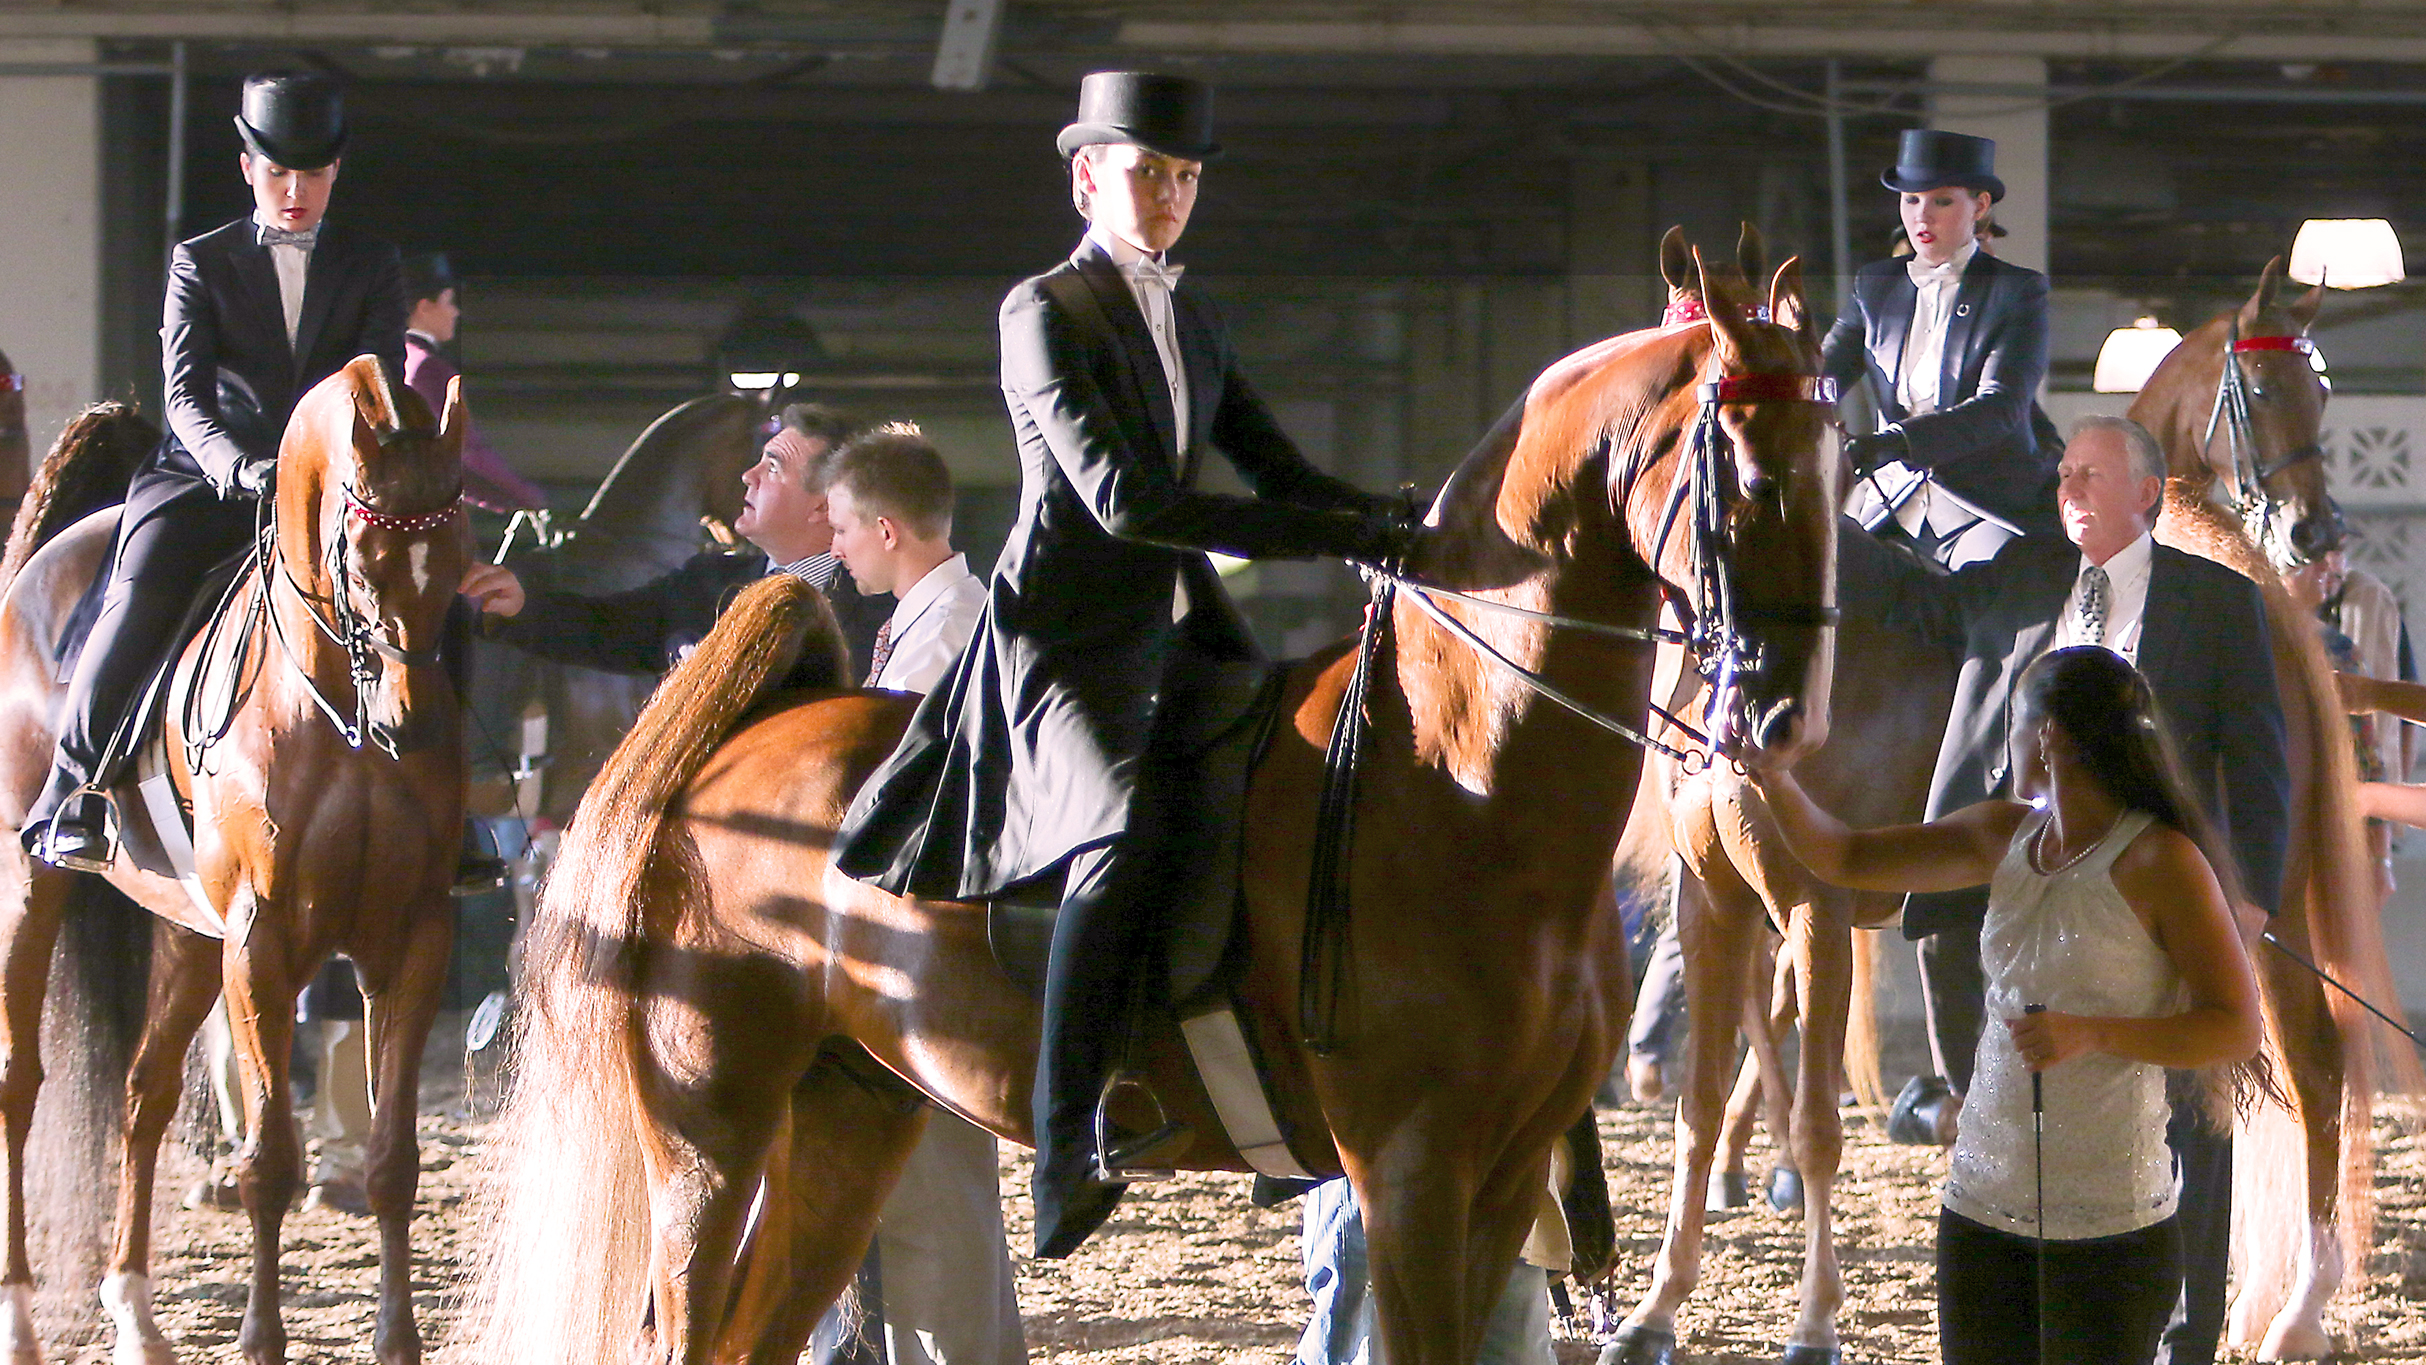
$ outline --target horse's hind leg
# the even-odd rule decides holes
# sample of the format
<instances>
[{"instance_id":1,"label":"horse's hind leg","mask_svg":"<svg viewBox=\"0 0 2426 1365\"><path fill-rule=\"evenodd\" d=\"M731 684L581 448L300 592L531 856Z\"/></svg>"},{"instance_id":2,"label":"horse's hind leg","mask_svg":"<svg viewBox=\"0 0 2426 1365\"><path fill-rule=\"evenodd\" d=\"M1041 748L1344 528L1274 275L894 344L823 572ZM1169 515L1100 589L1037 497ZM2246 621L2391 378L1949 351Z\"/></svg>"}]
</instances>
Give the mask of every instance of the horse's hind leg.
<instances>
[{"instance_id":1,"label":"horse's hind leg","mask_svg":"<svg viewBox=\"0 0 2426 1365\"><path fill-rule=\"evenodd\" d=\"M219 942L163 923L156 926L144 1032L128 1077L115 1248L99 1296L114 1325L113 1365L169 1365L175 1355L153 1318L149 1269L151 1205L160 1144L180 1101L187 1046L219 994Z\"/></svg>"},{"instance_id":2,"label":"horse's hind leg","mask_svg":"<svg viewBox=\"0 0 2426 1365\"><path fill-rule=\"evenodd\" d=\"M0 875L14 886L0 886L0 948L0 1122L5 1124L8 1225L5 1275L0 1277L0 1365L38 1365L41 1355L31 1311L33 1279L25 1202L27 1144L42 1076L39 1048L40 1026L51 958L73 874L37 866L13 844L0 854Z\"/></svg>"},{"instance_id":3,"label":"horse's hind leg","mask_svg":"<svg viewBox=\"0 0 2426 1365\"><path fill-rule=\"evenodd\" d=\"M830 1061L812 1068L793 1093L787 1141L779 1159L771 1159L765 1209L751 1249L745 1283L735 1317L751 1340L728 1342L728 1349L748 1344L750 1365L793 1365L826 1311L840 1296L864 1257L881 1209L924 1129L927 1109L916 1094Z\"/></svg>"},{"instance_id":4,"label":"horse's hind leg","mask_svg":"<svg viewBox=\"0 0 2426 1365\"><path fill-rule=\"evenodd\" d=\"M379 1301L373 1339L374 1357L383 1365L418 1365L423 1347L413 1311L411 1227L418 1176L417 1103L422 1051L443 991L453 928L452 907L443 902L422 909L413 920L400 963L365 1001L372 1076L373 1115L366 1160L366 1194L380 1231Z\"/></svg>"}]
</instances>

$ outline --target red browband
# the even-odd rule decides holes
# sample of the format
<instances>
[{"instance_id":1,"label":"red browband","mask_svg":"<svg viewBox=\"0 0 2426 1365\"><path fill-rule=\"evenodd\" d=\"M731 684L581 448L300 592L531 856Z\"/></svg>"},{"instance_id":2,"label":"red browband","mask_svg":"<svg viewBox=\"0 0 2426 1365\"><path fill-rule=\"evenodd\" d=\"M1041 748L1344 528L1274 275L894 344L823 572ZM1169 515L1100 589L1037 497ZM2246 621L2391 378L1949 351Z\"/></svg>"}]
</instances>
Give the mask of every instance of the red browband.
<instances>
[{"instance_id":1,"label":"red browband","mask_svg":"<svg viewBox=\"0 0 2426 1365\"><path fill-rule=\"evenodd\" d=\"M22 391L25 386L25 377L22 372L0 375L0 392Z\"/></svg>"},{"instance_id":2,"label":"red browband","mask_svg":"<svg viewBox=\"0 0 2426 1365\"><path fill-rule=\"evenodd\" d=\"M432 531L450 525L463 502L460 490L453 500L437 511L409 516L386 513L368 506L349 488L344 491L348 515L378 529L394 532L413 533Z\"/></svg>"},{"instance_id":3,"label":"red browband","mask_svg":"<svg viewBox=\"0 0 2426 1365\"><path fill-rule=\"evenodd\" d=\"M1833 378L1772 371L1730 376L1698 386L1697 395L1704 404L1776 401L1800 401L1834 405L1838 400L1837 382Z\"/></svg>"},{"instance_id":4,"label":"red browband","mask_svg":"<svg viewBox=\"0 0 2426 1365\"><path fill-rule=\"evenodd\" d=\"M2269 351L2290 351L2305 354L2314 354L2316 348L2312 340L2305 336L2289 336L2276 335L2246 337L2233 341L2231 348L2234 353Z\"/></svg>"},{"instance_id":5,"label":"red browband","mask_svg":"<svg viewBox=\"0 0 2426 1365\"><path fill-rule=\"evenodd\" d=\"M1707 320L1708 314L1704 302L1698 295L1684 295L1669 303L1663 313L1661 326L1673 326ZM1750 322L1767 323L1772 321L1771 311L1766 305L1754 304L1745 306L1745 319Z\"/></svg>"}]
</instances>

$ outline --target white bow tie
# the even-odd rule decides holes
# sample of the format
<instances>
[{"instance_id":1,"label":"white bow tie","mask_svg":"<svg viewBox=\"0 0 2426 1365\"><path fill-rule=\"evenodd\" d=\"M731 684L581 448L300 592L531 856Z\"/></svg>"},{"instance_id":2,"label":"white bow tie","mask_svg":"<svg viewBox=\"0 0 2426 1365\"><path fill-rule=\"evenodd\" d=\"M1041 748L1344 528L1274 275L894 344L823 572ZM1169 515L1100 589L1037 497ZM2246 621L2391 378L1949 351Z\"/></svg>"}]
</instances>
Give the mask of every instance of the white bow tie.
<instances>
[{"instance_id":1,"label":"white bow tie","mask_svg":"<svg viewBox=\"0 0 2426 1365\"><path fill-rule=\"evenodd\" d=\"M1940 265L1925 264L1919 257L1915 256L1907 260L1907 270L1909 277L1916 286L1921 286L1958 280L1966 263L1959 261L1950 261Z\"/></svg>"},{"instance_id":2,"label":"white bow tie","mask_svg":"<svg viewBox=\"0 0 2426 1365\"><path fill-rule=\"evenodd\" d=\"M1122 273L1135 282L1155 285L1167 291L1175 288L1186 267L1143 257L1120 266Z\"/></svg>"}]
</instances>

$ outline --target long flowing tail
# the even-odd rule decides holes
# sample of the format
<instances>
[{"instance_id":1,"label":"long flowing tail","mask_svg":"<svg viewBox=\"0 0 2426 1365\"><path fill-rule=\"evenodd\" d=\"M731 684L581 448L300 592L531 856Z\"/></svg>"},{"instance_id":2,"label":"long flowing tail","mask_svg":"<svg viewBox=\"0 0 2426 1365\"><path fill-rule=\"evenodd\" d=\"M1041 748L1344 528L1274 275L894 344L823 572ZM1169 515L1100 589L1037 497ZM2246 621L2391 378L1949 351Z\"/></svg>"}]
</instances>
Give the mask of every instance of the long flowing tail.
<instances>
[{"instance_id":1,"label":"long flowing tail","mask_svg":"<svg viewBox=\"0 0 2426 1365\"><path fill-rule=\"evenodd\" d=\"M702 898L706 881L687 840L666 817L723 739L806 650L824 650L844 677L840 633L820 594L799 580L779 573L744 591L692 655L665 680L585 795L530 928L519 995L516 1080L488 1159L480 1224L491 1232L470 1284L462 1359L493 1365L583 1365L632 1358L646 1307L651 1240L643 1157L648 1123L637 991L647 949Z\"/></svg>"},{"instance_id":2,"label":"long flowing tail","mask_svg":"<svg viewBox=\"0 0 2426 1365\"><path fill-rule=\"evenodd\" d=\"M4 554L0 556L0 588L5 588L33 553L61 530L93 512L123 500L132 472L159 445L161 431L129 404L114 401L91 405L69 421L44 459L18 508Z\"/></svg>"},{"instance_id":3,"label":"long flowing tail","mask_svg":"<svg viewBox=\"0 0 2426 1365\"><path fill-rule=\"evenodd\" d=\"M2291 748L2311 755L2306 791L2295 791L2291 863L2305 872L2299 883L2285 888L2284 916L2303 916L2318 965L2350 988L2375 1001L2397 1001L2374 894L2362 818L2356 806L2356 766L2349 726L2319 632L2289 598L2272 566L2229 515L2177 481L2168 488L2159 539L2216 561L2252 579L2264 594ZM2347 1265L2363 1268L2372 1233L2374 1206L2371 1120L2377 1076L2386 1073L2399 1088L2418 1089L2422 1082L2415 1054L2393 1045L2359 1006L2328 988L2326 997L2342 1045L2343 1077L2339 1162L2339 1217ZM2236 1209L2236 1221L2251 1232L2240 1249L2243 1282L2288 1275L2291 1253L2305 1233L2304 1192L2295 1183L2284 1186L2301 1201L2279 1208ZM2269 1023L2277 1075L2289 1080L2289 1057L2304 1041L2285 1038ZM2265 1254L2276 1233L2285 1234L2278 1254Z\"/></svg>"}]
</instances>

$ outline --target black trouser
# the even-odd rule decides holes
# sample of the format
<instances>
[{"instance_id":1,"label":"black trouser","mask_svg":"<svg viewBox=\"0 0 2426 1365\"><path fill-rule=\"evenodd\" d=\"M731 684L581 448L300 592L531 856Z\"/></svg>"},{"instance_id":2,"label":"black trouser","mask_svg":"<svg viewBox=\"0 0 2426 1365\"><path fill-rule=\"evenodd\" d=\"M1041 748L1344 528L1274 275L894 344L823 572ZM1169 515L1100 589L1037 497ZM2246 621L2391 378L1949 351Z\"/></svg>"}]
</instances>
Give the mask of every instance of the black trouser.
<instances>
[{"instance_id":1,"label":"black trouser","mask_svg":"<svg viewBox=\"0 0 2426 1365\"><path fill-rule=\"evenodd\" d=\"M2230 1252L2233 1145L2230 1135L2209 1128L2192 1100L2176 1099L2166 1133L2180 1173L2179 1213L2184 1274L2182 1288L2164 1330L2158 1359L2161 1365L2213 1365L2227 1310L2226 1282ZM2176 1077L2175 1093L2186 1093Z\"/></svg>"},{"instance_id":2,"label":"black trouser","mask_svg":"<svg viewBox=\"0 0 2426 1365\"><path fill-rule=\"evenodd\" d=\"M1924 1005L1933 1062L1957 1094L1968 1093L1985 1011L1985 982L1979 955L1980 929L1977 925L1940 930L1922 937L1917 944Z\"/></svg>"},{"instance_id":3,"label":"black trouser","mask_svg":"<svg viewBox=\"0 0 2426 1365\"><path fill-rule=\"evenodd\" d=\"M2180 1242L2174 1218L2112 1238L2047 1242L2047 1345L2043 1358L2035 1239L1989 1228L1941 1208L1936 1262L1941 1361L1952 1365L2149 1365L2180 1281Z\"/></svg>"},{"instance_id":4,"label":"black trouser","mask_svg":"<svg viewBox=\"0 0 2426 1365\"><path fill-rule=\"evenodd\" d=\"M215 567L244 548L254 536L258 506L251 498L222 499L205 481L170 480L155 471L139 476L121 524L102 604L70 681L51 778L28 821L47 819L61 801L86 785L106 785L118 775L99 771L105 752L165 654L180 642L172 638L191 607L196 585Z\"/></svg>"},{"instance_id":5,"label":"black trouser","mask_svg":"<svg viewBox=\"0 0 2426 1365\"><path fill-rule=\"evenodd\" d=\"M1069 1249L1093 1226L1062 1225L1071 1208L1107 1213L1108 1205L1070 1197L1085 1186L1095 1153L1094 1116L1105 1081L1121 1061L1135 1019L1142 972L1164 961L1162 910L1167 894L1167 840L1162 837L1175 778L1168 770L1151 773L1136 797L1129 828L1116 842L1082 850L1071 858L1051 949L1033 1103L1037 1149L1033 1176L1037 1247Z\"/></svg>"}]
</instances>

